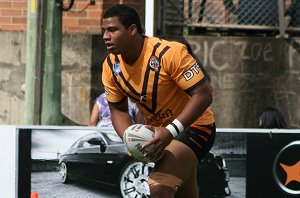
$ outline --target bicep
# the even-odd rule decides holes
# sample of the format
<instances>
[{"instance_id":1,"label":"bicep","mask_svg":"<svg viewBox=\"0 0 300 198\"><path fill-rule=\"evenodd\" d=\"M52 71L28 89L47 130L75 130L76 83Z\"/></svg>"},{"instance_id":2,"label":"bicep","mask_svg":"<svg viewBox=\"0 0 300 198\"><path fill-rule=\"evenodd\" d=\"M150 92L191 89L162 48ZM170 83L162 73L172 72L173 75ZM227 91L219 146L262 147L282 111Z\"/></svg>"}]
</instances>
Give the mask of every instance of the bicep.
<instances>
[{"instance_id":1,"label":"bicep","mask_svg":"<svg viewBox=\"0 0 300 198\"><path fill-rule=\"evenodd\" d=\"M187 93L191 96L196 95L203 95L212 96L212 88L210 84L207 80L203 80L205 81L198 86L192 90L191 89L189 93Z\"/></svg>"}]
</instances>

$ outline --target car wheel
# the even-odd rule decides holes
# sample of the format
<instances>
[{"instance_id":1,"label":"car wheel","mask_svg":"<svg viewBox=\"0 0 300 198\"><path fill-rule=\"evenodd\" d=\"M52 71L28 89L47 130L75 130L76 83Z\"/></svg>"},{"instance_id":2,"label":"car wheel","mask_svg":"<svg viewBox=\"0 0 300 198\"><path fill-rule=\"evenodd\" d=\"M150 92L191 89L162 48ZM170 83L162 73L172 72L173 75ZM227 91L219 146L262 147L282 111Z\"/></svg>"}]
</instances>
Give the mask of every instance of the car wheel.
<instances>
[{"instance_id":1,"label":"car wheel","mask_svg":"<svg viewBox=\"0 0 300 198\"><path fill-rule=\"evenodd\" d=\"M64 184L69 183L70 183L69 174L68 169L66 163L62 162L60 165L59 170L60 168L59 173L59 175L61 183L66 183Z\"/></svg>"},{"instance_id":2,"label":"car wheel","mask_svg":"<svg viewBox=\"0 0 300 198\"><path fill-rule=\"evenodd\" d=\"M148 177L150 173L153 169L154 167L154 163L153 163L132 162L126 165L120 177L120 190L123 197L130 198L138 197L143 198L150 197L150 192L149 187L147 181L148 181Z\"/></svg>"},{"instance_id":3,"label":"car wheel","mask_svg":"<svg viewBox=\"0 0 300 198\"><path fill-rule=\"evenodd\" d=\"M225 187L224 189L224 193L226 196L230 196L231 194L231 189L229 187Z\"/></svg>"}]
</instances>

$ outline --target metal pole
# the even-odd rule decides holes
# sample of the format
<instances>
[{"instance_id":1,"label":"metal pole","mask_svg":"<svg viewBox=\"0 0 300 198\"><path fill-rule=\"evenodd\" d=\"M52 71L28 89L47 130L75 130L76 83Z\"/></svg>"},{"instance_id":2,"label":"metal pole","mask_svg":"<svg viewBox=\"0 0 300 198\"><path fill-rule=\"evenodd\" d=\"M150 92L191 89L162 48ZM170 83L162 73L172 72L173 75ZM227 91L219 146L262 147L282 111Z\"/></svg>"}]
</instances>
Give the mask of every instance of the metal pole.
<instances>
[{"instance_id":1,"label":"metal pole","mask_svg":"<svg viewBox=\"0 0 300 198\"><path fill-rule=\"evenodd\" d=\"M37 125L41 124L46 125L57 125L61 124L61 62L62 28L62 15L61 0L46 1L40 0L28 0L27 31L27 44L26 49L27 53L26 58L25 97L25 124L33 125Z\"/></svg>"},{"instance_id":2,"label":"metal pole","mask_svg":"<svg viewBox=\"0 0 300 198\"><path fill-rule=\"evenodd\" d=\"M25 107L24 120L25 124L32 125L34 124L37 125L39 124L40 117L40 85L41 81L40 68L41 64L40 63L40 50L37 49L40 44L39 32L40 24L40 0L28 0L27 27L27 33L26 50L27 54L26 55L26 61L25 84Z\"/></svg>"},{"instance_id":3,"label":"metal pole","mask_svg":"<svg viewBox=\"0 0 300 198\"><path fill-rule=\"evenodd\" d=\"M285 10L284 4L284 0L278 0L278 11L279 27L279 37L282 38L286 37L286 31L285 33L286 28L285 23L285 18L284 14Z\"/></svg>"},{"instance_id":4,"label":"metal pole","mask_svg":"<svg viewBox=\"0 0 300 198\"><path fill-rule=\"evenodd\" d=\"M60 125L62 120L61 119L61 63L62 41L62 15L61 0L52 0L50 1L44 1L45 6L44 7L44 15L45 13L44 21L45 25L44 29L45 45L43 55L44 53L44 65L43 78L42 93L41 116L41 125Z\"/></svg>"},{"instance_id":5,"label":"metal pole","mask_svg":"<svg viewBox=\"0 0 300 198\"><path fill-rule=\"evenodd\" d=\"M162 34L166 34L167 30L165 29L167 28L166 25L166 19L167 13L166 15L167 4L166 0L162 0L162 10L163 8L162 14L163 12L162 19Z\"/></svg>"},{"instance_id":6,"label":"metal pole","mask_svg":"<svg viewBox=\"0 0 300 198\"><path fill-rule=\"evenodd\" d=\"M43 44L43 37L42 33L43 27L43 1L39 1L38 14L38 20L36 48L36 82L35 91L34 118L34 124L36 125L40 125L41 123L41 102L42 98L41 95L42 89L41 91L42 83L42 70L43 60L41 52Z\"/></svg>"},{"instance_id":7,"label":"metal pole","mask_svg":"<svg viewBox=\"0 0 300 198\"><path fill-rule=\"evenodd\" d=\"M146 0L145 3L145 28L146 30L145 35L152 37L154 34L154 0Z\"/></svg>"}]
</instances>

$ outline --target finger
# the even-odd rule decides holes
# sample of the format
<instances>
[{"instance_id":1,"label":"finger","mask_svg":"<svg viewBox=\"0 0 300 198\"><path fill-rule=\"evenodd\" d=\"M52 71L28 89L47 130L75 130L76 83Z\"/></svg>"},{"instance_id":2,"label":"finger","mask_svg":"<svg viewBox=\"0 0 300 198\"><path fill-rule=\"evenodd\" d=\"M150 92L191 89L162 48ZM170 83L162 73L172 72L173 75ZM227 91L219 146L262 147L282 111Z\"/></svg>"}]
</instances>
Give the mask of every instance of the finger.
<instances>
[{"instance_id":1,"label":"finger","mask_svg":"<svg viewBox=\"0 0 300 198\"><path fill-rule=\"evenodd\" d=\"M155 127L150 125L145 125L146 128L154 132L155 132Z\"/></svg>"},{"instance_id":2,"label":"finger","mask_svg":"<svg viewBox=\"0 0 300 198\"><path fill-rule=\"evenodd\" d=\"M147 157L153 157L158 154L161 153L164 148L161 143L157 142L159 143L156 144L150 149L149 150L145 155Z\"/></svg>"},{"instance_id":3,"label":"finger","mask_svg":"<svg viewBox=\"0 0 300 198\"><path fill-rule=\"evenodd\" d=\"M156 161L162 157L163 151L164 150L159 149L157 150L156 151L156 152L148 156L146 156L154 160L155 161Z\"/></svg>"},{"instance_id":4,"label":"finger","mask_svg":"<svg viewBox=\"0 0 300 198\"><path fill-rule=\"evenodd\" d=\"M156 144L158 141L158 139L153 138L151 141L147 142L141 146L144 148L147 147L153 144Z\"/></svg>"}]
</instances>

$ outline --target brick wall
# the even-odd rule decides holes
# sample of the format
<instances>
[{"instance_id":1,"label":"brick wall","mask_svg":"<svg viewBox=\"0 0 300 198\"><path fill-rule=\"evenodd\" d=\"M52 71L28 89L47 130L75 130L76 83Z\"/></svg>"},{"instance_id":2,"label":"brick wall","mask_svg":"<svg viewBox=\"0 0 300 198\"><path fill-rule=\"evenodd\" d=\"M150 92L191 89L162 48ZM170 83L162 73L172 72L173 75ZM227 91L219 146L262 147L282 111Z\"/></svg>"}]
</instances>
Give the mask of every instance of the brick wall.
<instances>
[{"instance_id":1,"label":"brick wall","mask_svg":"<svg viewBox=\"0 0 300 198\"><path fill-rule=\"evenodd\" d=\"M67 12L63 12L63 29L62 29L64 33L77 33L100 34L100 18L104 10L108 7L113 4L122 3L127 4L137 9L140 15L143 23L144 19L144 1L140 0L96 0L96 5L91 5L87 6L91 0L75 0L74 4L71 10ZM27 17L27 6L29 0L0 0L0 31L26 31ZM68 7L70 0L63 0L64 4L64 7Z\"/></svg>"}]
</instances>

